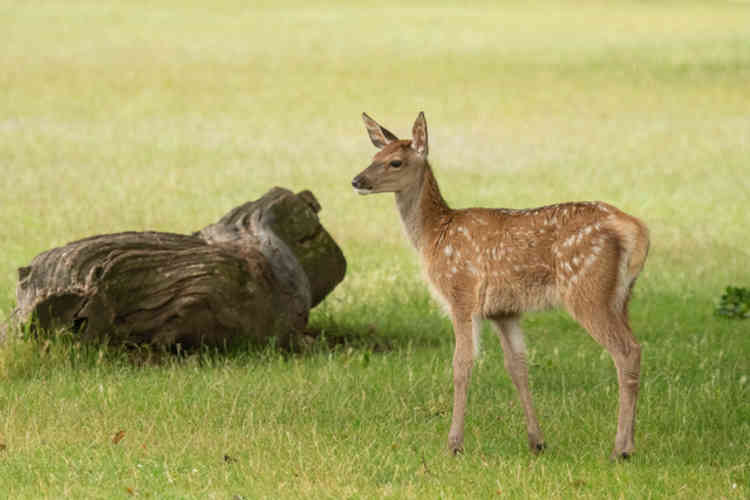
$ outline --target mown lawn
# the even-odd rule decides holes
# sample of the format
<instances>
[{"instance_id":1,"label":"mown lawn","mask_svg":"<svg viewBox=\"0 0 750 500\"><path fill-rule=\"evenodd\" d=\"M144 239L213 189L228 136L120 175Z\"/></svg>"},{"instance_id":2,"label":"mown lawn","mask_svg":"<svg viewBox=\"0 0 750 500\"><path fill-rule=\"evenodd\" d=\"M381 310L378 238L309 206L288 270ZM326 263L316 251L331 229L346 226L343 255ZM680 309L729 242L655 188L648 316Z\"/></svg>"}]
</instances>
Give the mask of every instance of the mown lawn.
<instances>
[{"instance_id":1,"label":"mown lawn","mask_svg":"<svg viewBox=\"0 0 750 500\"><path fill-rule=\"evenodd\" d=\"M313 313L312 326L344 342L290 355L270 348L228 353L205 352L146 364L60 338L50 344L30 342L14 332L0 349L0 490L10 498L373 498L664 498L747 498L750 494L750 324L713 317L714 302L727 285L750 286L747 226L750 195L750 2L603 2L376 3L183 2L0 2L0 321L8 318L14 305L16 270L42 251L91 234L127 230L194 231L273 186L313 190L322 205L321 220L341 245L349 263L347 278ZM605 200L647 221L653 247L632 303L632 324L644 350L635 457L625 464L607 461L615 432L617 384L610 358L567 315L554 312L529 315L524 323L530 352L532 390L549 447L541 458L528 455L523 417L496 339L487 331L471 385L465 455L450 458L444 451L451 409L452 328L428 298L413 251L404 238L391 195L357 197L349 183L375 153L358 116L364 110L397 134L407 135L420 109L428 115L431 160L446 199L454 206L528 207L570 200Z\"/></svg>"}]
</instances>

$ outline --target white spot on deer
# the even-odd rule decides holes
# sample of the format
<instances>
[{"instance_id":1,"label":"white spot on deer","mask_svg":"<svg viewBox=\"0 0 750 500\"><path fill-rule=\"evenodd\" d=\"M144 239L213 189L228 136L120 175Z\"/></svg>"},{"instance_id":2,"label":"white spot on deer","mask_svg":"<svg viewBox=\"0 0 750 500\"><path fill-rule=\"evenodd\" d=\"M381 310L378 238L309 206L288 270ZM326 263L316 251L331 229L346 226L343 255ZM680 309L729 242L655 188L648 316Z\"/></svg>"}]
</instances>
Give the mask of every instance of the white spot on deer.
<instances>
[{"instance_id":1,"label":"white spot on deer","mask_svg":"<svg viewBox=\"0 0 750 500\"><path fill-rule=\"evenodd\" d=\"M563 266L568 273L572 273L573 270L569 262L565 262L563 265Z\"/></svg>"},{"instance_id":2,"label":"white spot on deer","mask_svg":"<svg viewBox=\"0 0 750 500\"><path fill-rule=\"evenodd\" d=\"M578 276L576 275L575 275L571 277L570 282L571 284L575 284L578 280Z\"/></svg>"},{"instance_id":3,"label":"white spot on deer","mask_svg":"<svg viewBox=\"0 0 750 500\"><path fill-rule=\"evenodd\" d=\"M450 257L453 253L453 249L451 245L450 244L446 246L445 245L444 251L445 255Z\"/></svg>"},{"instance_id":4,"label":"white spot on deer","mask_svg":"<svg viewBox=\"0 0 750 500\"><path fill-rule=\"evenodd\" d=\"M575 235L572 235L566 239L563 243L564 248L565 247L569 247L574 243L575 239Z\"/></svg>"},{"instance_id":5,"label":"white spot on deer","mask_svg":"<svg viewBox=\"0 0 750 500\"><path fill-rule=\"evenodd\" d=\"M597 255L591 254L586 257L586 258L584 262L584 267L586 268L592 265L597 259Z\"/></svg>"},{"instance_id":6,"label":"white spot on deer","mask_svg":"<svg viewBox=\"0 0 750 500\"><path fill-rule=\"evenodd\" d=\"M579 256L574 256L572 260L573 264L577 266L580 262L580 260Z\"/></svg>"},{"instance_id":7,"label":"white spot on deer","mask_svg":"<svg viewBox=\"0 0 750 500\"><path fill-rule=\"evenodd\" d=\"M593 229L592 226L586 226L583 231L585 232L583 233L587 235L591 233Z\"/></svg>"},{"instance_id":8,"label":"white spot on deer","mask_svg":"<svg viewBox=\"0 0 750 500\"><path fill-rule=\"evenodd\" d=\"M457 273L457 269L454 265L451 269L451 272L452 274L456 274Z\"/></svg>"}]
</instances>

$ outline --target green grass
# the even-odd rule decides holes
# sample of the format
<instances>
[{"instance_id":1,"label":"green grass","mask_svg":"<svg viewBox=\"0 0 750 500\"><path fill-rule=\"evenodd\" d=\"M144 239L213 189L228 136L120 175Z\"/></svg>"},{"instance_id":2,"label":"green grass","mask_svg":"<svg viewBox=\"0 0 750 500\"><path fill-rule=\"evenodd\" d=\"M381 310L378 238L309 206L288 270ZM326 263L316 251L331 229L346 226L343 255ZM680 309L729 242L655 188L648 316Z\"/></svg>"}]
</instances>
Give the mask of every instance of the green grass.
<instances>
[{"instance_id":1,"label":"green grass","mask_svg":"<svg viewBox=\"0 0 750 500\"><path fill-rule=\"evenodd\" d=\"M338 4L217 2L206 8L199 2L0 2L0 321L13 310L16 270L41 251L90 234L128 230L194 231L275 185L313 190L323 206L321 218L349 258L348 277L313 314L312 324L330 336L357 339L336 347L319 346L294 356L268 349L224 354L206 352L146 365L62 339L46 346L12 336L0 350L0 490L10 497L276 498L280 497L513 498L623 497L744 498L750 495L750 323L713 317L714 304L727 285L750 286L747 228L750 202L750 4L743 2L488 2L482 5L443 2L403 7L396 2ZM606 461L614 437L617 387L610 358L567 315L551 312L526 317L532 389L549 446L542 458L528 456L522 413L495 338L485 331L485 354L477 364L471 388L464 455L455 459L443 453L451 411L451 326L428 299L414 254L403 236L391 196L357 197L348 184L374 154L358 115L365 110L397 134L407 134L419 110L427 114L432 163L447 200L455 206L527 207L569 200L604 199L645 220L651 229L652 250L632 305L632 325L645 350L634 458L627 464Z\"/></svg>"}]
</instances>

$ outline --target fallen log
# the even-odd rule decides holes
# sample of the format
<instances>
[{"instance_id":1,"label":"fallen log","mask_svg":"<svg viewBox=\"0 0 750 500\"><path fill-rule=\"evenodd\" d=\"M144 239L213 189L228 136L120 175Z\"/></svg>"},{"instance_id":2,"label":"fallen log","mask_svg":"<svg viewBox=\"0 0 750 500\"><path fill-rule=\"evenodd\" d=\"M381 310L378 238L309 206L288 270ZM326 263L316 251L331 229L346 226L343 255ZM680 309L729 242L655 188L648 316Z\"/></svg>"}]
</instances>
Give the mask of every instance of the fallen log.
<instances>
[{"instance_id":1,"label":"fallen log","mask_svg":"<svg viewBox=\"0 0 750 500\"><path fill-rule=\"evenodd\" d=\"M239 343L266 343L272 338L282 345L302 334L307 324L310 308L318 304L345 277L346 261L339 247L320 223L317 214L321 207L309 190L296 194L282 188L274 188L261 198L233 209L217 222L189 235L155 232L127 232L89 237L45 252L35 257L29 265L19 269L15 317L42 333L66 328L83 341L162 346L232 345Z\"/></svg>"}]
</instances>

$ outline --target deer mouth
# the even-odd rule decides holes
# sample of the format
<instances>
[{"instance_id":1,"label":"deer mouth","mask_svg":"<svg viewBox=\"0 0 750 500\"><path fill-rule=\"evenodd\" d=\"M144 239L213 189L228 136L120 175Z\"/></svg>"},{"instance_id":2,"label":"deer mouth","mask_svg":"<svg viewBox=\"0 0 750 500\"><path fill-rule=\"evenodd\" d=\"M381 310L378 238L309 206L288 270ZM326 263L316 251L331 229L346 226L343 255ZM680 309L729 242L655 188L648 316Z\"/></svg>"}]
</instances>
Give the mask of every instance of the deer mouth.
<instances>
[{"instance_id":1,"label":"deer mouth","mask_svg":"<svg viewBox=\"0 0 750 500\"><path fill-rule=\"evenodd\" d=\"M368 180L364 176L360 174L352 180L352 186L356 192L362 195L373 193L373 189Z\"/></svg>"}]
</instances>

